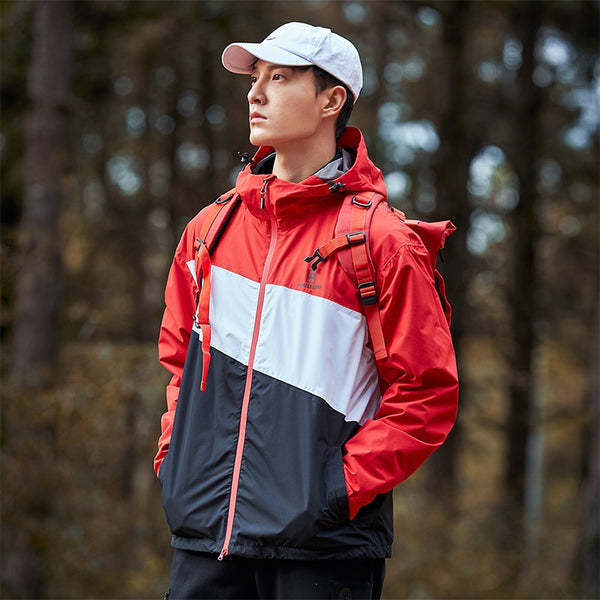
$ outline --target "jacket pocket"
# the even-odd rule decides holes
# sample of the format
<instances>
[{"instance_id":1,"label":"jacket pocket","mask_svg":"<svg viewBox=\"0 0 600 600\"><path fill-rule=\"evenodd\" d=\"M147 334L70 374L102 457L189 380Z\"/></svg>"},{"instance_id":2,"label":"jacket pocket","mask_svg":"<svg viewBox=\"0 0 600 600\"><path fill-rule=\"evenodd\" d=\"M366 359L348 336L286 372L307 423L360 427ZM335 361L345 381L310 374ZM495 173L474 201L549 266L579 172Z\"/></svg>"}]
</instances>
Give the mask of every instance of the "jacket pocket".
<instances>
[{"instance_id":1,"label":"jacket pocket","mask_svg":"<svg viewBox=\"0 0 600 600\"><path fill-rule=\"evenodd\" d=\"M325 503L322 520L321 521L324 526L336 524L349 519L349 506L344 471L342 446L337 446L331 448L331 454L325 472L325 484L326 488Z\"/></svg>"},{"instance_id":2,"label":"jacket pocket","mask_svg":"<svg viewBox=\"0 0 600 600\"><path fill-rule=\"evenodd\" d=\"M162 488L163 484L164 485L165 476L166 472L166 464L168 460L169 454L168 452L164 457L160 465L158 474L158 478Z\"/></svg>"},{"instance_id":3,"label":"jacket pocket","mask_svg":"<svg viewBox=\"0 0 600 600\"><path fill-rule=\"evenodd\" d=\"M236 542L245 545L257 543L264 546L312 548L314 539L324 532L333 529L347 521L349 512L341 447L324 445L321 453L313 455L311 460L297 460L290 466L290 461L281 461L276 471L266 471L268 478L257 479L258 468L253 462L254 456L247 456L248 462L254 469L249 469L239 482L236 518L234 522L234 537ZM295 451L290 453L292 459L301 453ZM272 468L275 463L271 462L268 466Z\"/></svg>"}]
</instances>

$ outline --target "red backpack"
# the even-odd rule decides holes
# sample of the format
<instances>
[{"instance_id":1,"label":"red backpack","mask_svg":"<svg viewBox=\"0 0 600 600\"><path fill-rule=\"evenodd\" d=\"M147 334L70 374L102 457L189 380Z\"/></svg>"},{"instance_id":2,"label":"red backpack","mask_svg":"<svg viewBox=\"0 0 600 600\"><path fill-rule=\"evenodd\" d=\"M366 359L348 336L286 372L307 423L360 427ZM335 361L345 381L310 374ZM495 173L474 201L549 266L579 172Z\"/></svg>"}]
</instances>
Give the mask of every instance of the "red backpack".
<instances>
[{"instance_id":1,"label":"red backpack","mask_svg":"<svg viewBox=\"0 0 600 600\"><path fill-rule=\"evenodd\" d=\"M376 280L376 270L370 254L370 225L375 210L380 203L386 201L382 195L374 192L368 192L355 195L347 195L340 209L333 239L318 247L312 255L305 258L306 262L311 262L311 269L316 270L320 262L327 260L329 256L335 252L339 263L352 280L356 283L368 326L376 361L386 358L387 354L379 313L379 299L375 284ZM428 222L407 219L401 211L390 207L394 215L402 221L418 235L429 252L434 281L448 325L451 319L451 307L446 297L443 277L436 267L437 257L447 238L456 228L450 221Z\"/></svg>"},{"instance_id":2,"label":"red backpack","mask_svg":"<svg viewBox=\"0 0 600 600\"><path fill-rule=\"evenodd\" d=\"M326 261L333 253L337 254L338 261L350 278L356 283L366 319L376 362L387 356L379 312L379 300L376 288L376 270L371 258L369 238L371 221L376 207L386 199L379 193L367 192L356 195L348 194L341 205L333 239L316 248L313 254L305 259L315 271L320 263ZM194 317L195 324L202 330L203 374L200 388L204 391L210 356L210 339L211 335L209 322L210 286L210 257L241 202L240 196L233 189L216 200L210 207L194 246L196 253L196 272L199 291L197 298L197 311ZM392 212L420 237L429 253L435 285L448 323L451 317L451 307L446 297L444 280L436 267L437 257L447 237L456 229L450 221L428 222L407 219L401 211L391 208Z\"/></svg>"}]
</instances>

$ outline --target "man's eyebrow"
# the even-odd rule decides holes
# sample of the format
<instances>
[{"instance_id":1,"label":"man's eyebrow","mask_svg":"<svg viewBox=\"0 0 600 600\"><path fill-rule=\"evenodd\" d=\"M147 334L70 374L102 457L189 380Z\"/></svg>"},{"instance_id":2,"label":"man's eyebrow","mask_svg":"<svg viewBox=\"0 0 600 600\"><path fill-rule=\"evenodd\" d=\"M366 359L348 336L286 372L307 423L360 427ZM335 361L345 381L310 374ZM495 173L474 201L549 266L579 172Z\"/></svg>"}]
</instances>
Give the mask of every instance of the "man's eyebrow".
<instances>
[{"instance_id":1,"label":"man's eyebrow","mask_svg":"<svg viewBox=\"0 0 600 600\"><path fill-rule=\"evenodd\" d=\"M293 66L280 65L276 64L271 64L271 63L264 66L264 69L269 71L281 69L291 70L295 70ZM253 73L257 70L256 61L252 66L251 68L252 72Z\"/></svg>"}]
</instances>

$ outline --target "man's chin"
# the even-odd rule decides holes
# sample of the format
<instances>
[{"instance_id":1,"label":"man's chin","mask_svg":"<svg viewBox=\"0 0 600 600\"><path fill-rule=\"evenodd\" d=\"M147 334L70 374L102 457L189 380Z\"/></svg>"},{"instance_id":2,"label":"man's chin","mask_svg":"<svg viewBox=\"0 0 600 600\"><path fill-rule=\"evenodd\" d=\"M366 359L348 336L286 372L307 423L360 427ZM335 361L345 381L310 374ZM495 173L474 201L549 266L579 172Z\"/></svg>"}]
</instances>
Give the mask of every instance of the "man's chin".
<instances>
[{"instance_id":1,"label":"man's chin","mask_svg":"<svg viewBox=\"0 0 600 600\"><path fill-rule=\"evenodd\" d=\"M266 137L266 136L256 133L250 132L249 140L251 144L257 147L268 145L270 146L269 141Z\"/></svg>"}]
</instances>

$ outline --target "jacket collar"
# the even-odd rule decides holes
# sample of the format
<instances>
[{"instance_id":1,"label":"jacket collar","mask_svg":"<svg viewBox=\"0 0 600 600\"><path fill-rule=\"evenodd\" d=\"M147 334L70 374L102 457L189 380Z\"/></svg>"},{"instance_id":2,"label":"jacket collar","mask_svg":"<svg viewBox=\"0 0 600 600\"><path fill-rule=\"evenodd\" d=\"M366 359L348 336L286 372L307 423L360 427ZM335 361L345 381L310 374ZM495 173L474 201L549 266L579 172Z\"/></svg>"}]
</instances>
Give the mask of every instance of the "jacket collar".
<instances>
[{"instance_id":1,"label":"jacket collar","mask_svg":"<svg viewBox=\"0 0 600 600\"><path fill-rule=\"evenodd\" d=\"M339 203L346 194L353 192L357 193L370 190L385 194L385 186L382 173L369 159L363 136L358 129L348 126L338 141L338 147L345 149L346 165L339 170L339 162L332 167L332 163L299 184L281 180L271 174L274 151L272 147L260 147L252 159L239 174L235 187L251 213L260 218L266 219L273 213L280 223L296 220L301 216L325 210L332 202ZM353 164L343 173L350 155L356 155ZM327 179L332 174L334 179Z\"/></svg>"}]
</instances>

